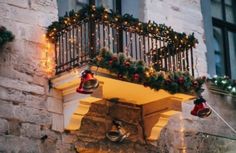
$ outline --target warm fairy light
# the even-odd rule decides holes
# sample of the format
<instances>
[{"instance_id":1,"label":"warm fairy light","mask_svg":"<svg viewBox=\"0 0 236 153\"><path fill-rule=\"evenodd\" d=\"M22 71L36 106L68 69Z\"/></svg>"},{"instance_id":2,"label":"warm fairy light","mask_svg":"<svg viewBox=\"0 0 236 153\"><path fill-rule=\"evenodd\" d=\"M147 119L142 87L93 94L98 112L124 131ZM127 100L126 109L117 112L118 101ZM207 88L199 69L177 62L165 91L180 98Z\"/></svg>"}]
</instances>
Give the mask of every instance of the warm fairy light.
<instances>
[{"instance_id":1,"label":"warm fairy light","mask_svg":"<svg viewBox=\"0 0 236 153\"><path fill-rule=\"evenodd\" d=\"M43 52L42 51L42 56L41 65L44 71L45 73L46 71L47 77L51 77L54 72L55 67L53 66L55 66L54 62L52 58L53 58L53 48L47 39L44 37L45 46Z\"/></svg>"}]
</instances>

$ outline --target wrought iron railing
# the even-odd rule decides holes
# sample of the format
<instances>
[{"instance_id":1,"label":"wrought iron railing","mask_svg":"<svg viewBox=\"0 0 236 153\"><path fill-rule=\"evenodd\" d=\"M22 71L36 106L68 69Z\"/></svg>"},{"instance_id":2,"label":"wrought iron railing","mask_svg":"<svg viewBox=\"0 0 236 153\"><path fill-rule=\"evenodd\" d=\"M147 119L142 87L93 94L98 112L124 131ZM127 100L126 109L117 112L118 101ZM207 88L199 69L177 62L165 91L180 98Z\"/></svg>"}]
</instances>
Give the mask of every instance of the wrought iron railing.
<instances>
[{"instance_id":1,"label":"wrought iron railing","mask_svg":"<svg viewBox=\"0 0 236 153\"><path fill-rule=\"evenodd\" d=\"M194 75L193 52L192 46L186 47L181 47L182 39L179 46L173 43L173 39L179 39L177 38L178 34L172 39L168 36L162 34L152 33L137 32L139 27L130 25L128 26L125 24L130 24L125 21L124 20L122 24L106 22L106 20L96 19L90 13L84 18L80 19L75 22L70 24L66 24L63 28L57 29L56 34L54 32L48 33L53 35L55 46L56 70L56 74L66 71L80 65L84 62L88 61L89 59L94 58L101 48L106 48L114 53L118 53L122 52L126 55L131 57L134 60L142 60L148 65L153 65L157 70L170 71L174 71L178 70L183 71L190 71L191 74ZM110 19L113 17L108 13Z\"/></svg>"}]
</instances>

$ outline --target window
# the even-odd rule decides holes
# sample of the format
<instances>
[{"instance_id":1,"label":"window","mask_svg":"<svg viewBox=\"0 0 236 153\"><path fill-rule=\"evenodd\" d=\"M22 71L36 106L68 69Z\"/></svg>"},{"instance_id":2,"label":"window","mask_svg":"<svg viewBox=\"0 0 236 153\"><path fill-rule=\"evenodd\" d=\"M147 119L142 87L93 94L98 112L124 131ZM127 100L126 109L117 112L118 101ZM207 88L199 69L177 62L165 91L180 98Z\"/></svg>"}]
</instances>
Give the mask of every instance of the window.
<instances>
[{"instance_id":1,"label":"window","mask_svg":"<svg viewBox=\"0 0 236 153\"><path fill-rule=\"evenodd\" d=\"M64 16L66 12L69 12L70 10L74 10L76 11L80 9L85 5L88 4L90 5L95 4L97 6L104 6L105 8L114 10L118 12L119 13L121 13L121 0L57 0L58 6L58 15L60 16Z\"/></svg>"},{"instance_id":2,"label":"window","mask_svg":"<svg viewBox=\"0 0 236 153\"><path fill-rule=\"evenodd\" d=\"M225 75L229 76L233 79L236 79L236 1L234 0L211 0L211 10L213 29L213 35L214 39L212 44L214 49L216 74L221 76Z\"/></svg>"}]
</instances>

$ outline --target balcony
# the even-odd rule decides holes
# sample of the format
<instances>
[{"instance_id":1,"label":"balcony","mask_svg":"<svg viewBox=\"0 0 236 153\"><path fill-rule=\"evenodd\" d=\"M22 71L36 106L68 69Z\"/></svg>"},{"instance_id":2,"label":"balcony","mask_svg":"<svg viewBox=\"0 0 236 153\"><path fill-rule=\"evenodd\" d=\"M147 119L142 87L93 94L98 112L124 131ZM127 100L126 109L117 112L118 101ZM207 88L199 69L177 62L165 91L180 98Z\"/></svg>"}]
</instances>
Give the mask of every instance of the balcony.
<instances>
[{"instance_id":1,"label":"balcony","mask_svg":"<svg viewBox=\"0 0 236 153\"><path fill-rule=\"evenodd\" d=\"M63 18L49 26L47 34L48 39L55 44L55 48L56 76L51 79L52 87L58 90L61 90L64 97L64 128L68 130L77 130L81 128L82 121L92 107L98 103L104 104L107 99L118 99L119 103L122 103L122 107L127 107L133 109L139 108L142 114L137 115L143 120L143 125L139 125L144 129L136 135L146 135L141 139L146 139L154 141L158 138L161 130L167 123L169 117L181 111L181 103L195 98L194 92L200 89L203 83L201 79L194 79L193 48L197 42L193 34L187 35L184 33L177 33L170 27L152 22L144 23L128 14L122 16L106 9L102 7L88 6L77 12L72 11ZM94 63L90 70L96 72L96 77L100 83L100 87L91 95L84 95L76 93L76 88L80 82L80 73L84 70L84 66L98 58L106 59L106 57L100 57L103 50L112 54L109 59L115 56L119 57L120 53L128 60L130 65L136 65L137 61L143 61L142 70L139 81L133 82L125 77L121 79L105 68L108 63L104 63L104 67L98 69ZM155 73L159 71L164 71L171 74L164 76L160 75L146 76L146 79L150 80L160 78L159 82L154 84L159 88L154 88L152 82L147 85L152 88L146 88L141 85L142 75L145 79L145 70L151 71L153 67ZM159 83L165 85L165 88L159 87ZM186 80L179 81L179 77ZM187 71L189 73L181 73ZM133 121L139 123L138 121Z\"/></svg>"},{"instance_id":2,"label":"balcony","mask_svg":"<svg viewBox=\"0 0 236 153\"><path fill-rule=\"evenodd\" d=\"M145 62L147 66L153 66L158 71L189 71L194 77L193 48L197 42L193 34L187 35L184 33L177 33L170 27L168 27L163 24L158 24L154 22L143 23L131 15L126 14L122 16L113 12L110 12L102 7L97 8L94 6L88 6L77 12L72 11L63 18L49 26L47 36L55 45L56 74L64 72L79 66L83 63L95 57L101 48L105 48L114 53L122 53L134 60L141 60Z\"/></svg>"}]
</instances>

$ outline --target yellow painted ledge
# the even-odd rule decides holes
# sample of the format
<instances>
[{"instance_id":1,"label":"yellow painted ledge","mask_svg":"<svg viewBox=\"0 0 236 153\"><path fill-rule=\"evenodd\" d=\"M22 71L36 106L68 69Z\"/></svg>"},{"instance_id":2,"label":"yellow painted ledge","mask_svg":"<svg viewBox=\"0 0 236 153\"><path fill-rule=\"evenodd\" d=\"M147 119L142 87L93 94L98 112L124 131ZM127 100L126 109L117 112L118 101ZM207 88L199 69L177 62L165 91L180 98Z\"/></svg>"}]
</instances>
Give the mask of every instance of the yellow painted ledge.
<instances>
[{"instance_id":1,"label":"yellow painted ledge","mask_svg":"<svg viewBox=\"0 0 236 153\"><path fill-rule=\"evenodd\" d=\"M93 73L94 72L96 77L102 85L100 87L99 92L101 92L100 97L96 99L90 95L85 96L81 94L75 92L76 87L78 87L80 82L80 78L79 74L83 71L83 68L71 71L60 76L56 78L52 79L53 87L63 92L64 99L68 99L64 105L64 116L67 115L65 123L67 123L66 129L75 130L80 128L81 122L84 116L88 111L91 104L102 99L118 98L123 103L138 105L142 107L142 116L144 123L145 135L148 140L154 140L158 139L161 129L167 124L169 117L170 117L182 111L181 103L196 98L192 95L176 93L178 94L171 94L164 90L160 90L156 91L142 85L116 79L115 76L104 69L92 67Z\"/></svg>"}]
</instances>

